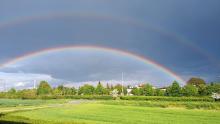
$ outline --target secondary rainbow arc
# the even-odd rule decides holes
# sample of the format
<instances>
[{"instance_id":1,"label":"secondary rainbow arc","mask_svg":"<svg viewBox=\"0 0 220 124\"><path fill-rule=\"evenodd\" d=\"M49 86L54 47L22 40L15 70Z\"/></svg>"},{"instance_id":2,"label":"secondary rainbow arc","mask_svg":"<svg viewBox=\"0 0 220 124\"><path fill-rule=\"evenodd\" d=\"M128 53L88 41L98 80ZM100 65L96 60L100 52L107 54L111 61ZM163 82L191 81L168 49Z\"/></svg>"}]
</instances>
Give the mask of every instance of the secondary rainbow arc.
<instances>
[{"instance_id":1,"label":"secondary rainbow arc","mask_svg":"<svg viewBox=\"0 0 220 124\"><path fill-rule=\"evenodd\" d=\"M4 30L6 28L12 27L20 24L27 23L33 21L44 19L55 19L61 17L72 17L72 16L88 18L101 19L105 19L109 21L125 23L135 26L144 28L149 29L158 33L175 39L175 41L183 44L184 45L197 52L208 59L210 62L220 67L219 62L220 61L216 59L216 57L201 49L201 48L194 44L184 37L177 34L176 33L163 30L161 28L150 25L147 25L147 24L140 21L134 20L130 18L129 19L111 16L97 15L99 14L89 13L49 13L51 14L41 15L35 15L24 17L18 17L11 20L6 20L2 22L0 22L0 30Z\"/></svg>"}]
</instances>

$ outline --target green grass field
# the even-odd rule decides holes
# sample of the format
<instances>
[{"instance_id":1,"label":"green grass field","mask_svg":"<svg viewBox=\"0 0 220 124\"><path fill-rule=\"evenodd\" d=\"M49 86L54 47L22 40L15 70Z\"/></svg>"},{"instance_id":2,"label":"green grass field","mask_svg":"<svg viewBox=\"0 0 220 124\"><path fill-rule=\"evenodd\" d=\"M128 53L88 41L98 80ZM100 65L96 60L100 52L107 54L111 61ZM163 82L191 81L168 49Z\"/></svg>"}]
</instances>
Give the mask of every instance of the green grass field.
<instances>
[{"instance_id":1,"label":"green grass field","mask_svg":"<svg viewBox=\"0 0 220 124\"><path fill-rule=\"evenodd\" d=\"M146 124L174 124L172 123L179 124L192 123L207 124L220 124L220 110L214 108L210 110L205 109L188 109L183 106L152 106L157 103L152 102L150 107L148 106L147 101L120 101L122 100L116 101L111 100L107 101L74 101L70 102L66 100L47 100L46 103L49 104L62 104L62 106L47 107L38 109L25 110L10 112L4 115L4 113L0 118L0 120L9 121L19 122L34 123L68 123L79 124L83 123L94 124ZM24 101L20 100L24 103L29 101L32 105L28 106L22 106L22 108L39 106L42 102L44 106L46 104L40 100L38 104L33 104L35 101L34 100L28 101ZM0 100L0 102L7 103L11 100ZM172 104L169 102L163 102L160 104ZM19 106L15 107L5 107L10 109L20 107ZM212 103L216 105L220 103ZM17 103L21 103L18 100ZM182 103L178 103L178 104L182 105Z\"/></svg>"}]
</instances>

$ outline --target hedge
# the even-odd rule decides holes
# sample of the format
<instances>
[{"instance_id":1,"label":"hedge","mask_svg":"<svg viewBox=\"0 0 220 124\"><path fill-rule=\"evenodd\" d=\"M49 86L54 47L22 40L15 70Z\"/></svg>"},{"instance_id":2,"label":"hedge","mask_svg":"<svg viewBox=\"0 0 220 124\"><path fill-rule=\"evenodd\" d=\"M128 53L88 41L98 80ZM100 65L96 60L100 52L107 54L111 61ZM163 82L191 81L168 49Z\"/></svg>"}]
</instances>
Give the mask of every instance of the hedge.
<instances>
[{"instance_id":1,"label":"hedge","mask_svg":"<svg viewBox=\"0 0 220 124\"><path fill-rule=\"evenodd\" d=\"M203 101L210 102L214 102L214 99L210 97L175 97L159 96L121 96L120 99L123 100L138 100L153 101Z\"/></svg>"}]
</instances>

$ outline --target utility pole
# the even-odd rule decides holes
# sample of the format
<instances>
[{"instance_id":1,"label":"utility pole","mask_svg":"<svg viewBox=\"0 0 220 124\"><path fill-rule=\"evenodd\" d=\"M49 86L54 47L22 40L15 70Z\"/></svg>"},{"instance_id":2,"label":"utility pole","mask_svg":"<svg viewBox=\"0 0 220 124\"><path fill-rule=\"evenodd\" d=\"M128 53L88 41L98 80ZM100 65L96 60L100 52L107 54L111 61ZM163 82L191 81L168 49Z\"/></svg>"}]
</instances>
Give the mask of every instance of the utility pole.
<instances>
[{"instance_id":1,"label":"utility pole","mask_svg":"<svg viewBox=\"0 0 220 124\"><path fill-rule=\"evenodd\" d=\"M3 80L4 88L5 93L7 91L6 84Z\"/></svg>"},{"instance_id":2,"label":"utility pole","mask_svg":"<svg viewBox=\"0 0 220 124\"><path fill-rule=\"evenodd\" d=\"M6 85L3 79L0 79L0 81L3 85L3 86L2 89L3 87L3 92L6 92Z\"/></svg>"},{"instance_id":3,"label":"utility pole","mask_svg":"<svg viewBox=\"0 0 220 124\"><path fill-rule=\"evenodd\" d=\"M0 85L2 83L2 79L0 79ZM2 90L4 90L4 86L3 85Z\"/></svg>"},{"instance_id":4,"label":"utility pole","mask_svg":"<svg viewBox=\"0 0 220 124\"><path fill-rule=\"evenodd\" d=\"M122 71L122 85L121 83L122 87L122 91L121 95L124 96L124 88L123 90L124 84L124 75Z\"/></svg>"},{"instance_id":5,"label":"utility pole","mask_svg":"<svg viewBox=\"0 0 220 124\"><path fill-rule=\"evenodd\" d=\"M34 84L33 89L36 89L36 80L33 81Z\"/></svg>"}]
</instances>

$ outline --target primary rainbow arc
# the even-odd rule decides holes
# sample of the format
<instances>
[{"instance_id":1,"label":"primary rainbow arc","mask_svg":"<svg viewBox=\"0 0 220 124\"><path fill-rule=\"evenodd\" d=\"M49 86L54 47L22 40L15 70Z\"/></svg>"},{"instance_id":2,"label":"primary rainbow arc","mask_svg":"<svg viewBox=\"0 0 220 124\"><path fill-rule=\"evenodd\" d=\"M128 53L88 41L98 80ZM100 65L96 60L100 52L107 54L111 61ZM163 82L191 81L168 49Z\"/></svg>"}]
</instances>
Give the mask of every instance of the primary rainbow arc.
<instances>
[{"instance_id":1,"label":"primary rainbow arc","mask_svg":"<svg viewBox=\"0 0 220 124\"><path fill-rule=\"evenodd\" d=\"M49 48L34 52L29 53L15 58L5 63L1 64L0 63L0 68L4 68L8 66L16 63L23 60L33 57L35 57L51 53L56 52L68 50L84 50L88 49L93 50L97 50L102 51L109 52L122 55L123 56L127 56L135 59L153 67L154 67L164 73L170 76L181 83L182 83L186 82L178 75L172 71L160 64L150 59L143 56L139 55L126 51L113 48L106 47L100 46L82 45L75 45L73 46L65 46Z\"/></svg>"}]
</instances>

